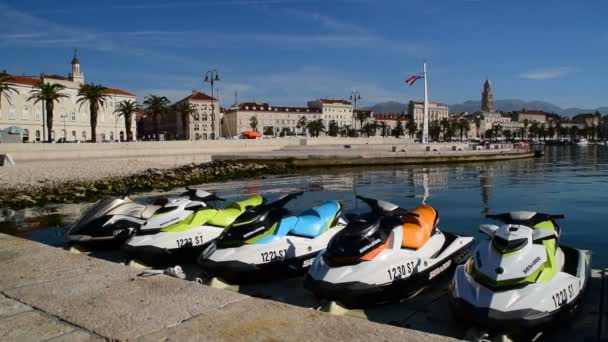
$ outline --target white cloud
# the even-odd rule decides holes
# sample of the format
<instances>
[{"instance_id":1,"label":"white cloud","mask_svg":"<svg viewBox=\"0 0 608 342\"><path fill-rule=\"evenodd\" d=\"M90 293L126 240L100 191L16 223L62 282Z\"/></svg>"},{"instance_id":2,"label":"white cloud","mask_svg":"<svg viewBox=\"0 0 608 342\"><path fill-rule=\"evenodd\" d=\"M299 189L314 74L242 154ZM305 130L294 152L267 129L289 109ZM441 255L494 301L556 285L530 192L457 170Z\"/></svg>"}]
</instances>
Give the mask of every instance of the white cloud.
<instances>
[{"instance_id":1,"label":"white cloud","mask_svg":"<svg viewBox=\"0 0 608 342\"><path fill-rule=\"evenodd\" d=\"M547 69L542 69L521 73L520 76L521 78L533 80L542 80L553 79L561 77L572 73L577 71L577 69L573 67L557 67L559 68Z\"/></svg>"}]
</instances>

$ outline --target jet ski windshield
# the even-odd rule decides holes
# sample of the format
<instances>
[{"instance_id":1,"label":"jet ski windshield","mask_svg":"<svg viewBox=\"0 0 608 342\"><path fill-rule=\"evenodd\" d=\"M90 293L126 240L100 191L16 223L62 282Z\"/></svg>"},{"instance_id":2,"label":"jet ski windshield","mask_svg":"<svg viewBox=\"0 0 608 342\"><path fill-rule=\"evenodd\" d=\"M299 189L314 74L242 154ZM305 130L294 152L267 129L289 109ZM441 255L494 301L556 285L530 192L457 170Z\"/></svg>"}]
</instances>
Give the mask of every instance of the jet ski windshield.
<instances>
[{"instance_id":1,"label":"jet ski windshield","mask_svg":"<svg viewBox=\"0 0 608 342\"><path fill-rule=\"evenodd\" d=\"M524 238L509 240L505 239L502 237L495 235L492 239L492 246L498 251L503 254L511 253L522 249L526 246L528 242L528 238Z\"/></svg>"},{"instance_id":2,"label":"jet ski windshield","mask_svg":"<svg viewBox=\"0 0 608 342\"><path fill-rule=\"evenodd\" d=\"M113 209L122 204L126 202L124 199L113 197L107 197L100 200L95 204L86 210L77 221L73 223L66 233L71 234L79 234L83 232L78 231L90 226L90 223L104 216Z\"/></svg>"}]
</instances>

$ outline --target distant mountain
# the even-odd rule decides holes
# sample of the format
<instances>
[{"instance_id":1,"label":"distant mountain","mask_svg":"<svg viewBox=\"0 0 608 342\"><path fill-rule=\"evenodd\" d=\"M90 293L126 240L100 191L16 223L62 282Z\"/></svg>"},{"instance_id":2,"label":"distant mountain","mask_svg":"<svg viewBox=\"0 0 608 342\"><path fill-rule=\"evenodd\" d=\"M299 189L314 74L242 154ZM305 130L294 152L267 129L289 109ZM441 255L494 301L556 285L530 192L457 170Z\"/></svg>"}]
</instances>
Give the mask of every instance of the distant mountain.
<instances>
[{"instance_id":1,"label":"distant mountain","mask_svg":"<svg viewBox=\"0 0 608 342\"><path fill-rule=\"evenodd\" d=\"M572 116L581 113L594 113L596 110L603 114L608 114L608 107L602 107L591 109L587 109L574 107L570 108L562 108L549 102L541 101L526 101L518 99L503 99L501 100L495 100L495 104L496 110L503 111L516 111L524 109L529 110L538 110L550 113L554 113L565 116ZM393 101L383 102L367 108L378 113L400 113L407 110L407 105ZM463 103L449 105L450 113L456 113L467 112L471 113L479 111L481 106L480 101L470 100Z\"/></svg>"},{"instance_id":2,"label":"distant mountain","mask_svg":"<svg viewBox=\"0 0 608 342\"><path fill-rule=\"evenodd\" d=\"M373 106L366 108L367 109L371 110L376 113L402 113L406 111L407 111L407 105L405 104L394 101L387 101L389 102L385 102L379 103Z\"/></svg>"}]
</instances>

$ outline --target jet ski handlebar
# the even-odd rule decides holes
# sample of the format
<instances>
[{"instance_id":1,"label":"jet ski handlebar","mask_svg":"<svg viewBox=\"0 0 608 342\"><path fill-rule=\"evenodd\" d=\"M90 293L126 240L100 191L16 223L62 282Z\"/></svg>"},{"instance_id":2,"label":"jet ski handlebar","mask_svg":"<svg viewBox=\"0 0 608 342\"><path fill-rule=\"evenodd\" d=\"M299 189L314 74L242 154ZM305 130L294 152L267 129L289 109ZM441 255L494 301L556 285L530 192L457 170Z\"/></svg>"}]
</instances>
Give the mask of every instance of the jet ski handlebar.
<instances>
[{"instance_id":1,"label":"jet ski handlebar","mask_svg":"<svg viewBox=\"0 0 608 342\"><path fill-rule=\"evenodd\" d=\"M372 215L376 215L381 216L381 215L388 216L417 216L419 215L389 202L384 201L365 197L358 195L357 194L356 198L361 200L369 206L372 211Z\"/></svg>"},{"instance_id":2,"label":"jet ski handlebar","mask_svg":"<svg viewBox=\"0 0 608 342\"><path fill-rule=\"evenodd\" d=\"M267 204L267 207L277 208L281 208L287 204L290 201L300 196L305 192L301 191L300 192L296 192L287 194L282 196L276 200L272 202Z\"/></svg>"},{"instance_id":3,"label":"jet ski handlebar","mask_svg":"<svg viewBox=\"0 0 608 342\"><path fill-rule=\"evenodd\" d=\"M492 219L501 221L505 223L512 223L524 221L529 221L540 222L550 220L564 219L566 215L560 214L556 214L534 213L529 213L533 215L526 218L516 216L517 213L513 213L507 212L509 213L490 214L486 214L485 218Z\"/></svg>"}]
</instances>

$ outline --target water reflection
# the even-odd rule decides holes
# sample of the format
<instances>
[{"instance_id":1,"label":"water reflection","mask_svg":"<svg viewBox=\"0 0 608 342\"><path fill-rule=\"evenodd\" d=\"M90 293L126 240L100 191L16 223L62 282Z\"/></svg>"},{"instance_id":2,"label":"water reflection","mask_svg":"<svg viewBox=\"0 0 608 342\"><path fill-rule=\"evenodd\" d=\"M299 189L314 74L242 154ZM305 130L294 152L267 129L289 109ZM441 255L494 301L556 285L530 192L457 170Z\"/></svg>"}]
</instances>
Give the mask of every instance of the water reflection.
<instances>
[{"instance_id":1,"label":"water reflection","mask_svg":"<svg viewBox=\"0 0 608 342\"><path fill-rule=\"evenodd\" d=\"M608 217L605 204L608 199L608 180L606 173L608 166L608 148L601 146L554 146L545 148L545 156L541 158L501 162L452 165L392 167L380 167L316 170L294 175L206 184L202 187L230 200L235 200L254 193L260 193L266 197L273 198L285 192L307 190L306 194L288 205L295 213L329 198L341 200L347 211L362 211L366 209L363 204L355 200L355 193L370 197L382 198L405 207L412 207L421 203L427 203L436 207L440 213L442 228L461 233L476 235L477 226L484 221L483 213L513 210L527 210L563 213L568 217L562 223L564 233L562 237L563 242L594 250L594 265L604 265L608 264L608 253L601 249L604 239L602 224ZM0 210L0 231L59 246L63 244L63 231L67 225L76 219L88 204L67 204L13 211L6 209ZM166 194L149 193L141 195L140 200L149 201ZM168 195L176 195L181 191L177 189Z\"/></svg>"}]
</instances>

